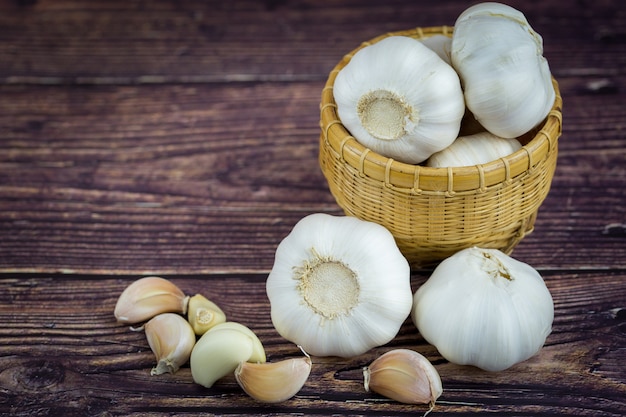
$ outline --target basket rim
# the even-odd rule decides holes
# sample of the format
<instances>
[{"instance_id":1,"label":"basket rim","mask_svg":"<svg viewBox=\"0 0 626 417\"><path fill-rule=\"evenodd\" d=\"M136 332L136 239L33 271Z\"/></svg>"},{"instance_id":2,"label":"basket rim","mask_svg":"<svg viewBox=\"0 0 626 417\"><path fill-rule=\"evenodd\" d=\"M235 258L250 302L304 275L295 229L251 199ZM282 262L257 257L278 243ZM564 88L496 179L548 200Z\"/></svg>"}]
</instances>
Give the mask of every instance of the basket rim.
<instances>
[{"instance_id":1,"label":"basket rim","mask_svg":"<svg viewBox=\"0 0 626 417\"><path fill-rule=\"evenodd\" d=\"M323 89L320 110L322 135L321 146L328 146L336 158L358 170L359 174L383 182L387 187L417 193L426 191L443 192L451 194L461 191L482 190L505 183L509 183L515 178L531 170L551 153L557 151L557 142L562 132L562 99L557 80L552 76L552 82L555 92L555 101L546 119L533 131L534 137L519 150L511 154L487 163L473 166L435 168L405 163L383 156L364 146L353 137L340 121L333 95L333 87L336 76L357 51L380 40L390 36L408 36L418 39L425 38L439 34L449 36L453 34L453 26L431 26L386 33L364 42L354 50L345 55L330 73Z\"/></svg>"}]
</instances>

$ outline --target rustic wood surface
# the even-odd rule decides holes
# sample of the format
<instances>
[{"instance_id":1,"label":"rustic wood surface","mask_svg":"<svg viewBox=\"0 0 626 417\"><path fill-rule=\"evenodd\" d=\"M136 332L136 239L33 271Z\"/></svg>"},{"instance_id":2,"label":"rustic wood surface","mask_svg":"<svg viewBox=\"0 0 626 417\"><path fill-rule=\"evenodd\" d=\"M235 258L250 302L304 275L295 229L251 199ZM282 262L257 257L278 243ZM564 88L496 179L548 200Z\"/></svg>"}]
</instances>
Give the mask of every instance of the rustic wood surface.
<instances>
[{"instance_id":1,"label":"rustic wood surface","mask_svg":"<svg viewBox=\"0 0 626 417\"><path fill-rule=\"evenodd\" d=\"M445 391L431 415L542 415L621 416L626 414L626 18L620 0L507 2L523 11L544 40L545 52L564 99L563 134L559 142L559 162L550 194L540 210L534 232L522 241L512 255L540 270L555 300L555 324L544 348L534 357L503 372L489 373L448 363L407 321L393 342L352 359L315 358L312 375L298 396L278 405L262 405L243 394L233 378L226 378L209 390L193 383L188 366L173 375L149 376L154 359L144 335L114 321L113 308L121 291L135 279L150 274L168 277L188 293L204 293L223 308L229 319L248 325L261 337L271 361L299 355L297 347L281 338L272 326L264 285L277 245L299 219L312 212L340 214L318 166L319 100L327 74L348 50L382 33L420 26L453 25L456 16L471 3L459 0L366 2L353 0L313 1L142 1L0 0L0 322L0 415L22 416L347 415L422 415L428 407L403 405L363 390L361 368L394 346L416 349L431 360L441 374ZM414 290L429 277L429 269L412 272Z\"/></svg>"}]
</instances>

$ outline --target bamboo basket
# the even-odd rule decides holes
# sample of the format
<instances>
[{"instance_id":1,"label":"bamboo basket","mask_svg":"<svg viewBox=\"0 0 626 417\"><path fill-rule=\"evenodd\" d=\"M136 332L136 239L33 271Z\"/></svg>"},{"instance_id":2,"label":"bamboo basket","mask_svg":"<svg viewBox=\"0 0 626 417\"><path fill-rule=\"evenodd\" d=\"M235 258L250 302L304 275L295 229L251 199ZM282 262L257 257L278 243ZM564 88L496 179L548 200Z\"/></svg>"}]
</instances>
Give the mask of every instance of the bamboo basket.
<instances>
[{"instance_id":1,"label":"bamboo basket","mask_svg":"<svg viewBox=\"0 0 626 417\"><path fill-rule=\"evenodd\" d=\"M339 119L333 96L333 84L338 73L358 50L388 36L399 35L420 39L438 34L451 35L454 28L447 26L414 29L385 34L366 42L345 56L330 73L322 94L320 109L321 119L319 162L332 194L346 214L383 225L393 234L399 247L413 269L431 266L462 249L474 246L499 249L508 254L533 229L538 210L549 191L557 160L557 142L562 130L562 100L557 82L553 79L556 98L550 113L540 126L520 139L523 147L513 154L482 165L448 168L433 168L403 163L380 155L364 147L348 132Z\"/></svg>"}]
</instances>

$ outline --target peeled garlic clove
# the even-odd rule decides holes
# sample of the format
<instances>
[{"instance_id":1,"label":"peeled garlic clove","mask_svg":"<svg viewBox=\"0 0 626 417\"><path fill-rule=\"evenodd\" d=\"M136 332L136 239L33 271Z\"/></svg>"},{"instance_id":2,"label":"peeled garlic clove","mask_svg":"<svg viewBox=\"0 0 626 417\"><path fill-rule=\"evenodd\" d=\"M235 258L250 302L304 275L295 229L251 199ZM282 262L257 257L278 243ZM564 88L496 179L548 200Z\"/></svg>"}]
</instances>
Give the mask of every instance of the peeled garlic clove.
<instances>
[{"instance_id":1,"label":"peeled garlic clove","mask_svg":"<svg viewBox=\"0 0 626 417\"><path fill-rule=\"evenodd\" d=\"M168 312L185 314L187 310L187 305L189 297L184 294L183 291L170 281L159 277L144 277L133 282L124 290L118 299L115 307L114 314L118 322L131 324L146 321L159 314Z\"/></svg>"},{"instance_id":2,"label":"peeled garlic clove","mask_svg":"<svg viewBox=\"0 0 626 417\"><path fill-rule=\"evenodd\" d=\"M252 354L248 361L251 362L266 362L266 357L265 350L260 340L254 332L249 328L245 326L240 323L233 321L221 323L211 328L206 332L214 332L228 330L239 332L247 336L252 342Z\"/></svg>"},{"instance_id":3,"label":"peeled garlic clove","mask_svg":"<svg viewBox=\"0 0 626 417\"><path fill-rule=\"evenodd\" d=\"M259 353L263 348L259 340L250 329L238 323L230 322L225 322L214 327L202 335L193 348L190 359L191 374L194 382L209 388L218 380L234 371L241 362L252 361L265 362L265 353Z\"/></svg>"},{"instance_id":4,"label":"peeled garlic clove","mask_svg":"<svg viewBox=\"0 0 626 417\"><path fill-rule=\"evenodd\" d=\"M306 357L289 359L274 363L260 363L242 362L235 371L235 376L238 383L247 394L258 401L270 403L276 403L288 400L300 391L310 374L312 366L311 360L307 355Z\"/></svg>"},{"instance_id":5,"label":"peeled garlic clove","mask_svg":"<svg viewBox=\"0 0 626 417\"><path fill-rule=\"evenodd\" d=\"M426 162L426 166L433 167L453 167L470 166L487 163L511 154L518 150L522 147L521 143L515 138L502 138L487 132L483 132L472 135L459 137L450 146L443 150L432 155Z\"/></svg>"},{"instance_id":6,"label":"peeled garlic clove","mask_svg":"<svg viewBox=\"0 0 626 417\"><path fill-rule=\"evenodd\" d=\"M364 368L364 383L366 391L372 391L400 402L410 404L431 404L431 410L437 399L443 392L441 380L437 371L427 359L417 352L407 349L396 349L382 355L371 363L369 367Z\"/></svg>"},{"instance_id":7,"label":"peeled garlic clove","mask_svg":"<svg viewBox=\"0 0 626 417\"><path fill-rule=\"evenodd\" d=\"M226 317L223 311L217 305L199 293L189 299L187 317L194 331L198 335L202 335L208 330L216 325L226 321Z\"/></svg>"},{"instance_id":8,"label":"peeled garlic clove","mask_svg":"<svg viewBox=\"0 0 626 417\"><path fill-rule=\"evenodd\" d=\"M164 313L156 316L147 322L144 327L145 333L149 344L157 360L157 365L151 371L151 375L159 375L165 373L175 373L184 364L188 361L192 350L196 340L195 334L189 323L180 315L173 313Z\"/></svg>"}]
</instances>

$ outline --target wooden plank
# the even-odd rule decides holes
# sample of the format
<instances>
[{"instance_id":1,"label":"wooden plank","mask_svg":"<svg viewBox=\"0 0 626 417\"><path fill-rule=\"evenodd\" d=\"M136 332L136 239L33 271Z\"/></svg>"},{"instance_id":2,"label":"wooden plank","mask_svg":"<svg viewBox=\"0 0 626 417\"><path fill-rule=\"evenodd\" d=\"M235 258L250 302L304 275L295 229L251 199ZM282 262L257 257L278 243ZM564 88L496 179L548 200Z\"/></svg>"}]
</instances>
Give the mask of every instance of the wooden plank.
<instances>
[{"instance_id":1,"label":"wooden plank","mask_svg":"<svg viewBox=\"0 0 626 417\"><path fill-rule=\"evenodd\" d=\"M166 0L145 2L101 1L39 0L31 2L4 2L0 6L0 81L7 83L121 83L204 82L278 80L322 80L343 55L363 42L383 33L423 26L453 25L456 18L468 5L466 1L450 0L433 3L396 0L381 2L330 1L321 2L278 1L188 1L184 5ZM616 74L615 56L623 58L623 49L619 46L623 40L624 17L616 1L597 1L590 7L567 7L555 2L528 3L518 0L507 3L524 12L533 26L544 38L546 53L557 78L568 74Z\"/></svg>"},{"instance_id":2,"label":"wooden plank","mask_svg":"<svg viewBox=\"0 0 626 417\"><path fill-rule=\"evenodd\" d=\"M297 397L278 405L262 405L245 396L231 376L207 390L193 383L187 365L175 375L149 376L154 359L143 334L115 322L112 313L118 295L135 277L164 273L188 293L201 292L218 303L230 319L247 324L259 335L272 362L301 354L295 345L281 338L272 325L264 284L278 243L301 217L315 211L340 214L317 165L318 105L325 76L346 51L381 33L419 26L450 25L468 3L462 0L365 2L352 0L308 1L123 1L27 0L0 3L0 321L0 415L107 415L152 416L224 414L234 415L422 415L428 407L403 405L363 391L361 368L392 347L416 348L433 362L443 377L444 392L434 413L528 415L621 416L626 408L624 354L626 280L626 156L623 126L626 115L623 104L624 16L617 1L601 0L577 8L550 1L533 4L519 0L507 2L523 11L544 39L545 51L564 98L564 132L559 144L559 162L551 191L538 216L534 232L524 239L512 255L540 269L555 300L554 330L538 355L504 372L489 373L448 363L407 321L392 342L353 359L315 358L312 376ZM429 270L413 272L413 290L426 280Z\"/></svg>"},{"instance_id":3,"label":"wooden plank","mask_svg":"<svg viewBox=\"0 0 626 417\"><path fill-rule=\"evenodd\" d=\"M266 272L272 267L274 248L300 218L312 212L341 213L328 190L317 161L319 100L322 83L312 83L73 87L0 86L0 223L0 270L34 272L147 273ZM559 142L559 161L551 192L541 209L534 232L518 246L515 255L539 268L624 268L626 244L618 226L626 221L626 154L620 128L625 113L619 94L581 94L579 81L564 81L564 133Z\"/></svg>"},{"instance_id":4,"label":"wooden plank","mask_svg":"<svg viewBox=\"0 0 626 417\"><path fill-rule=\"evenodd\" d=\"M131 269L187 272L239 268L243 271L268 267L278 236L285 235L299 218L311 211L337 210L317 167L318 111L317 85L297 84L276 87L262 84L255 86L177 86L86 89L3 87L0 122L5 131L0 146L1 233L4 238L0 257L6 269L47 270L76 270L87 269L119 271Z\"/></svg>"},{"instance_id":5,"label":"wooden plank","mask_svg":"<svg viewBox=\"0 0 626 417\"><path fill-rule=\"evenodd\" d=\"M362 367L387 350L404 347L417 350L431 360L441 375L445 391L435 411L473 415L496 412L506 415L545 415L554 414L619 416L626 405L626 373L623 365L624 301L626 297L623 273L583 272L547 273L543 275L555 301L555 319L552 333L538 355L505 371L492 373L449 363L424 341L408 319L397 336L390 344L353 358L313 358L313 371L303 390L293 399L278 405L262 405L244 395L232 377L226 377L209 390L194 384L187 365L174 375L149 376L154 359L142 332L133 332L127 326L115 323L112 313L117 297L134 276L113 278L102 276L4 275L0 281L0 365L0 413L18 416L37 415L38 410L69 416L104 413L130 415L167 415L171 413L225 413L237 415L274 413L404 415L426 412L427 407L403 405L364 391L362 383ZM298 348L280 337L272 326L265 291L265 275L197 275L168 277L190 295L200 291L221 306L230 320L241 322L255 331L263 342L270 362L300 355ZM412 281L413 290L423 283L428 275L414 274Z\"/></svg>"}]
</instances>

